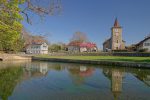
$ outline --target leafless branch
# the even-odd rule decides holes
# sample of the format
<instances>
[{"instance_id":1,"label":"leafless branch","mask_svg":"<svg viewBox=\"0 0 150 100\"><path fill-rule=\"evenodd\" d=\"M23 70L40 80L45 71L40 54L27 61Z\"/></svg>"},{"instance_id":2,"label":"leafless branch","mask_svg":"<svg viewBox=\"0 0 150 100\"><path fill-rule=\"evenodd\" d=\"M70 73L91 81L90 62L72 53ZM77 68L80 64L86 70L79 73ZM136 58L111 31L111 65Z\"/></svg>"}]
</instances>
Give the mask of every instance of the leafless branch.
<instances>
[{"instance_id":1,"label":"leafless branch","mask_svg":"<svg viewBox=\"0 0 150 100\"><path fill-rule=\"evenodd\" d=\"M47 4L51 6L48 8L46 8L38 5L41 5L39 3L41 2L37 1L36 0L36 4L31 1L33 0L26 0L27 7L22 11L20 12L24 14L27 20L27 22L31 24L31 21L28 15L28 13L26 13L26 10L29 10L35 13L40 16L41 20L42 19L44 15L55 15L53 14L57 11L59 13L60 13L62 8L61 5L61 0L51 0L50 4Z\"/></svg>"},{"instance_id":2,"label":"leafless branch","mask_svg":"<svg viewBox=\"0 0 150 100\"><path fill-rule=\"evenodd\" d=\"M31 20L29 18L28 14L23 11L20 13L23 13L26 17L28 23L31 24L32 24Z\"/></svg>"}]
</instances>

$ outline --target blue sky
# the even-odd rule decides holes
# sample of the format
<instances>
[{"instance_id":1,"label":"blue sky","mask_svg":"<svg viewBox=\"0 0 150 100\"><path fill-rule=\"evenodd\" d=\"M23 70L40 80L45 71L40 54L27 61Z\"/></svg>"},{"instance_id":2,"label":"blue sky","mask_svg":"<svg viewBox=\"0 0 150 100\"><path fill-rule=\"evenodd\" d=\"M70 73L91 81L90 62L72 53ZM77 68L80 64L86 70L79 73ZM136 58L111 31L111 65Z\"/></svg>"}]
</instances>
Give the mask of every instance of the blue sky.
<instances>
[{"instance_id":1,"label":"blue sky","mask_svg":"<svg viewBox=\"0 0 150 100\"><path fill-rule=\"evenodd\" d=\"M87 34L88 37L90 41L95 42L98 46L98 47L102 49L102 44L105 40L111 36L111 30L110 30L114 23L116 16L118 19L120 24L123 28L123 39L126 41L126 45L128 45L139 42L140 40L144 39L144 37L150 33L150 0L62 0L63 11L61 15L47 16L45 17L43 21L39 21L41 20L36 16L31 14L33 20L33 24L31 25L27 24L26 21L23 21L24 27L34 35L45 35L49 41L49 42L53 43L60 42L68 43L72 36L76 31L80 31Z\"/></svg>"}]
</instances>

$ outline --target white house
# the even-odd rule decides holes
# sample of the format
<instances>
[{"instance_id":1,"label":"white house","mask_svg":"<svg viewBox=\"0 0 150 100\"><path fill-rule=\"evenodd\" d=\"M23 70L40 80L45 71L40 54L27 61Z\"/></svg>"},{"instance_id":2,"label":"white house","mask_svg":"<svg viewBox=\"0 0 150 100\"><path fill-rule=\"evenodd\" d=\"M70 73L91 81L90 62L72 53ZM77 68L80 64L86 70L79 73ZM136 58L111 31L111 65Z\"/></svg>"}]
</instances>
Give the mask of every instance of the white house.
<instances>
[{"instance_id":1,"label":"white house","mask_svg":"<svg viewBox=\"0 0 150 100\"><path fill-rule=\"evenodd\" d=\"M32 43L34 44L29 44L26 48L26 53L29 54L48 54L48 45L45 43Z\"/></svg>"},{"instance_id":2,"label":"white house","mask_svg":"<svg viewBox=\"0 0 150 100\"><path fill-rule=\"evenodd\" d=\"M150 37L148 37L146 38L138 43L139 44L136 44L138 50L143 49L147 49L148 52L150 52Z\"/></svg>"}]
</instances>

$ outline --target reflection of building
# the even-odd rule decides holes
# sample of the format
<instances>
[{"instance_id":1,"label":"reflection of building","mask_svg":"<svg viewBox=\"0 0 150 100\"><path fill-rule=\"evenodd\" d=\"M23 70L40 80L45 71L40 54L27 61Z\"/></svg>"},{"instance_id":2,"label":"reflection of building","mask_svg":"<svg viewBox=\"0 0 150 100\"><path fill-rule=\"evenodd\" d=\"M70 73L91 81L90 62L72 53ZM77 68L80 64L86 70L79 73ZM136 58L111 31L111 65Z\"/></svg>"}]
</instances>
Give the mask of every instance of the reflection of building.
<instances>
[{"instance_id":1,"label":"reflection of building","mask_svg":"<svg viewBox=\"0 0 150 100\"><path fill-rule=\"evenodd\" d=\"M104 75L110 79L111 81L111 89L115 99L118 99L119 96L122 91L122 86L123 72L121 70L117 69L104 69L103 71Z\"/></svg>"},{"instance_id":2,"label":"reflection of building","mask_svg":"<svg viewBox=\"0 0 150 100\"><path fill-rule=\"evenodd\" d=\"M48 71L48 64L43 62L37 63L39 62L31 62L33 63L29 63L25 66L24 75L25 80L26 79L32 77L37 77L46 75L46 74Z\"/></svg>"},{"instance_id":3,"label":"reflection of building","mask_svg":"<svg viewBox=\"0 0 150 100\"><path fill-rule=\"evenodd\" d=\"M90 68L83 66L77 67L73 67L72 65L72 67L68 67L68 71L72 74L71 75L73 78L74 83L78 84L82 84L83 83L85 78L91 76L93 74L94 70L95 69L90 67Z\"/></svg>"},{"instance_id":4,"label":"reflection of building","mask_svg":"<svg viewBox=\"0 0 150 100\"><path fill-rule=\"evenodd\" d=\"M112 83L112 91L114 95L114 97L117 97L118 94L122 92L122 81L123 73L118 70L112 70L112 81L111 79Z\"/></svg>"},{"instance_id":5,"label":"reflection of building","mask_svg":"<svg viewBox=\"0 0 150 100\"><path fill-rule=\"evenodd\" d=\"M91 76L93 74L94 70L94 68L88 68L85 66L81 66L79 67L75 67L77 68L71 67L69 68L69 72L71 72L71 74L75 74L81 76L79 77L84 77Z\"/></svg>"},{"instance_id":6,"label":"reflection of building","mask_svg":"<svg viewBox=\"0 0 150 100\"><path fill-rule=\"evenodd\" d=\"M111 34L111 38L107 39L103 44L103 51L116 50L124 50L125 48L125 41L123 41L122 36L122 28L119 24L118 20L116 18L114 25L111 29L112 33Z\"/></svg>"},{"instance_id":7,"label":"reflection of building","mask_svg":"<svg viewBox=\"0 0 150 100\"><path fill-rule=\"evenodd\" d=\"M92 75L94 71L94 69L92 68L88 68L84 66L80 66L80 71L79 75L83 77L87 77Z\"/></svg>"},{"instance_id":8,"label":"reflection of building","mask_svg":"<svg viewBox=\"0 0 150 100\"><path fill-rule=\"evenodd\" d=\"M45 75L47 73L48 69L48 64L46 63L40 63L40 67L39 65L40 68L39 69L41 73Z\"/></svg>"}]
</instances>

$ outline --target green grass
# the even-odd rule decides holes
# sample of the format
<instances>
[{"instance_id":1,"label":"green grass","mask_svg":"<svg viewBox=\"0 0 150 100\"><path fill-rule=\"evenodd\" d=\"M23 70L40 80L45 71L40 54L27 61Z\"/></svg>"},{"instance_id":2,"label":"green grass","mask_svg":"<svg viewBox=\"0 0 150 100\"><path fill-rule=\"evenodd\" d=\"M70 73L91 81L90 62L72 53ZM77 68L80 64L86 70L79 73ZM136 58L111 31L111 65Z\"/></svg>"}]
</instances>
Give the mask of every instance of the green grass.
<instances>
[{"instance_id":1,"label":"green grass","mask_svg":"<svg viewBox=\"0 0 150 100\"><path fill-rule=\"evenodd\" d=\"M115 56L55 56L43 55L39 55L34 57L47 58L52 58L67 59L82 60L89 60L98 61L102 60L109 61L123 61L138 62L149 62L150 64L150 57L129 57Z\"/></svg>"}]
</instances>

